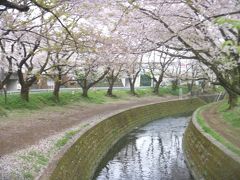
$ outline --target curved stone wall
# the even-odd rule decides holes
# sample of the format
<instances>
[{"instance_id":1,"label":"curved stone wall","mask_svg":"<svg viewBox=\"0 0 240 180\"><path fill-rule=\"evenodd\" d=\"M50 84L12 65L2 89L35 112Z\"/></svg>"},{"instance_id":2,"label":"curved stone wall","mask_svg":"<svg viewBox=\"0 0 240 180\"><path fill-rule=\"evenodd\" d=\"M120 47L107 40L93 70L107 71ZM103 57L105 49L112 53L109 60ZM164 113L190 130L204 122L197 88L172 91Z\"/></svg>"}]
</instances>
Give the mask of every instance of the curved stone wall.
<instances>
[{"instance_id":1,"label":"curved stone wall","mask_svg":"<svg viewBox=\"0 0 240 180\"><path fill-rule=\"evenodd\" d=\"M203 131L203 130L198 123L196 119L196 110L192 117L192 121L189 124L185 132L183 140L183 147L187 163L195 179L218 180L240 180L240 157L232 152L216 140L211 136Z\"/></svg>"},{"instance_id":2,"label":"curved stone wall","mask_svg":"<svg viewBox=\"0 0 240 180\"><path fill-rule=\"evenodd\" d=\"M94 174L95 171L102 159L113 145L122 137L131 131L135 128L151 121L167 116L192 112L196 109L204 104L203 100L197 99L184 99L186 100L171 101L134 108L120 113L106 119L102 121L82 135L67 149L65 153L52 167L48 169L50 176L48 175L43 176L42 179L46 179L61 180L69 179L73 180L75 179L82 180L90 180Z\"/></svg>"},{"instance_id":3,"label":"curved stone wall","mask_svg":"<svg viewBox=\"0 0 240 180\"><path fill-rule=\"evenodd\" d=\"M201 95L197 96L199 98L203 100L208 103L214 102L217 101L224 99L225 95L226 94L219 94L221 95L217 94L209 94L205 95Z\"/></svg>"}]
</instances>

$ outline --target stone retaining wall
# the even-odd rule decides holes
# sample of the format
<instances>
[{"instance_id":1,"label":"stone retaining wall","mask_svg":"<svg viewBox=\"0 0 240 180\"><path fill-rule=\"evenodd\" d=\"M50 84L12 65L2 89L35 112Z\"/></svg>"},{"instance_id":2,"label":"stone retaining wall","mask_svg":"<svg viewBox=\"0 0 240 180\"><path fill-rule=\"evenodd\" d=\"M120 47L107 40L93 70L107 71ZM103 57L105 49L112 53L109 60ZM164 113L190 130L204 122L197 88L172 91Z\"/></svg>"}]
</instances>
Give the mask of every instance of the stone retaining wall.
<instances>
[{"instance_id":1,"label":"stone retaining wall","mask_svg":"<svg viewBox=\"0 0 240 180\"><path fill-rule=\"evenodd\" d=\"M198 123L196 119L196 111L193 115L192 120L189 124L185 132L183 140L183 147L187 163L195 179L218 180L240 180L240 157L232 152L216 140L211 136L203 131L203 130Z\"/></svg>"},{"instance_id":2,"label":"stone retaining wall","mask_svg":"<svg viewBox=\"0 0 240 180\"><path fill-rule=\"evenodd\" d=\"M222 93L222 95L221 93L219 97L219 94L214 94L202 95L196 96L199 98L203 100L208 103L214 102L224 99L225 95L225 93Z\"/></svg>"},{"instance_id":3,"label":"stone retaining wall","mask_svg":"<svg viewBox=\"0 0 240 180\"><path fill-rule=\"evenodd\" d=\"M65 154L59 159L51 173L50 177L42 177L42 179L64 180L68 179L75 180L88 180L92 179L95 171L102 159L114 144L122 137L131 131L135 128L143 125L151 121L164 117L172 115L194 112L193 111L197 108L203 105L205 103L199 99L184 99L186 100L171 101L134 108L120 113L106 119L102 121L82 135L68 148Z\"/></svg>"}]
</instances>

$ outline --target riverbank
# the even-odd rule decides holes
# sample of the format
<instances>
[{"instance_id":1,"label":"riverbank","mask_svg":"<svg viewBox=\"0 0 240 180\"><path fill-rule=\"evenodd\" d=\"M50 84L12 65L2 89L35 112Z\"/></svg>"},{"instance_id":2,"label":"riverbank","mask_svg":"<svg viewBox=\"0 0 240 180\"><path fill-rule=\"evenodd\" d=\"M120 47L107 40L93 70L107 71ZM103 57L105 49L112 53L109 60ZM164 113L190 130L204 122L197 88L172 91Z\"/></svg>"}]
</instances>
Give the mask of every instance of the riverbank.
<instances>
[{"instance_id":1,"label":"riverbank","mask_svg":"<svg viewBox=\"0 0 240 180\"><path fill-rule=\"evenodd\" d=\"M130 96L127 91L116 91L117 97L112 98L106 97L104 91L90 91L90 99L82 98L79 93L65 95L63 103L57 104L51 104L45 103L46 98L51 94L45 95L45 101L40 94L34 95L43 102L39 105L26 107L25 105L21 106L18 104L12 109L4 108L8 111L6 116L1 116L0 121L0 175L9 179L22 179L32 179L37 176L58 152L68 143L72 141L74 136L79 133L84 131L96 123L120 111L139 106L157 103L174 99L178 99L178 96L169 96L169 91L162 92L162 96L151 95L150 89L138 91L138 96ZM39 106L39 109L31 108Z\"/></svg>"},{"instance_id":2,"label":"riverbank","mask_svg":"<svg viewBox=\"0 0 240 180\"><path fill-rule=\"evenodd\" d=\"M1 154L0 163L0 173L3 176L12 179L17 178L34 179L48 163L51 159L67 142L71 141L73 136L81 131L83 131L93 124L111 115L128 108L143 105L165 101L178 98L173 96L161 97L152 96L141 97L141 98L129 96L128 98L119 100L110 101L103 104L89 103L85 104L73 103L68 105L55 107L47 107L40 110L26 111L23 113L19 112L15 112L15 114L11 114L7 117L2 117L0 125L0 150Z\"/></svg>"},{"instance_id":3,"label":"riverbank","mask_svg":"<svg viewBox=\"0 0 240 180\"><path fill-rule=\"evenodd\" d=\"M240 174L239 170L240 166L240 154L239 141L240 137L239 116L240 108L238 107L232 110L227 110L228 106L226 101L220 101L222 102L213 103L200 108L193 115L192 120L189 125L185 133L184 138L183 145L187 163L192 172L193 176L197 179L240 179Z\"/></svg>"},{"instance_id":4,"label":"riverbank","mask_svg":"<svg viewBox=\"0 0 240 180\"><path fill-rule=\"evenodd\" d=\"M87 179L91 179L95 171L102 159L115 143L125 135L130 132L134 129L140 127L145 124L154 120L165 117L175 115L183 114L193 112L197 108L205 104L205 102L199 99L195 98L193 99L174 100L170 100L163 102L158 103L154 103L147 105L142 105L137 107L133 107L104 119L100 122L90 127L86 131L76 135L75 140L67 145L52 161L46 170L42 174L41 178L44 179L65 179L73 179L75 178L84 180Z\"/></svg>"},{"instance_id":5,"label":"riverbank","mask_svg":"<svg viewBox=\"0 0 240 180\"><path fill-rule=\"evenodd\" d=\"M207 107L200 109L197 115L197 118L198 122L205 132L209 134L214 138L224 145L229 149L240 156L240 106L237 107L231 110L228 110L228 105L226 101L220 101L222 102L215 103L207 106Z\"/></svg>"}]
</instances>

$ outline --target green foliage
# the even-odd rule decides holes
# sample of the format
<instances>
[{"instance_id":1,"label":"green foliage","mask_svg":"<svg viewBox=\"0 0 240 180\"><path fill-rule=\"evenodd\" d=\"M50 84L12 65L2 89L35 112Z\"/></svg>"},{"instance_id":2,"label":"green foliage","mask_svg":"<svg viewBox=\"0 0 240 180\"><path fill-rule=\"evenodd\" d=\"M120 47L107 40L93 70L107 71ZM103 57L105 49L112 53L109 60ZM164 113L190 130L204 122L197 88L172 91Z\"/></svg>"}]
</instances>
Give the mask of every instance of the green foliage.
<instances>
[{"instance_id":1,"label":"green foliage","mask_svg":"<svg viewBox=\"0 0 240 180\"><path fill-rule=\"evenodd\" d=\"M178 89L179 87L180 80L178 79L174 79L172 80L171 81L171 85L173 91L174 89L174 91Z\"/></svg>"},{"instance_id":2,"label":"green foliage","mask_svg":"<svg viewBox=\"0 0 240 180\"><path fill-rule=\"evenodd\" d=\"M211 92L210 90L210 93L220 93L221 92L222 93L226 90L221 86L215 86L214 90L213 88ZM209 90L208 89L208 91L209 91Z\"/></svg>"},{"instance_id":3,"label":"green foliage","mask_svg":"<svg viewBox=\"0 0 240 180\"><path fill-rule=\"evenodd\" d=\"M32 174L33 173L31 173L27 171L28 172L24 172L23 175L24 179L27 180L33 180L34 178Z\"/></svg>"},{"instance_id":4,"label":"green foliage","mask_svg":"<svg viewBox=\"0 0 240 180\"><path fill-rule=\"evenodd\" d=\"M217 23L219 25L226 25L234 29L240 29L240 20L238 19L231 19L223 17L219 17L221 18L217 18L215 21L215 23Z\"/></svg>"},{"instance_id":5,"label":"green foliage","mask_svg":"<svg viewBox=\"0 0 240 180\"><path fill-rule=\"evenodd\" d=\"M136 92L138 95L138 96L142 97L140 96L148 96L152 95L152 89L150 88L145 88L143 89L137 89Z\"/></svg>"},{"instance_id":6,"label":"green foliage","mask_svg":"<svg viewBox=\"0 0 240 180\"><path fill-rule=\"evenodd\" d=\"M179 93L180 88L182 89L182 93L185 94L187 94L189 91L187 87L188 86L182 86L175 89L176 90L172 89L172 88L171 86L168 86L164 87L160 87L159 91L159 95L172 95L176 96L180 94Z\"/></svg>"},{"instance_id":7,"label":"green foliage","mask_svg":"<svg viewBox=\"0 0 240 180\"><path fill-rule=\"evenodd\" d=\"M65 134L65 136L58 140L55 145L57 148L60 148L66 144L73 136L79 132L79 130L74 130L76 131L70 131Z\"/></svg>"},{"instance_id":8,"label":"green foliage","mask_svg":"<svg viewBox=\"0 0 240 180\"><path fill-rule=\"evenodd\" d=\"M210 106L204 106L204 107L197 110L197 114L196 115L197 121L198 123L205 132L210 135L215 139L218 141L226 147L233 152L234 152L239 155L240 155L240 149L226 139L210 127L207 124L204 119L201 115L200 113L205 109L209 107Z\"/></svg>"}]
</instances>

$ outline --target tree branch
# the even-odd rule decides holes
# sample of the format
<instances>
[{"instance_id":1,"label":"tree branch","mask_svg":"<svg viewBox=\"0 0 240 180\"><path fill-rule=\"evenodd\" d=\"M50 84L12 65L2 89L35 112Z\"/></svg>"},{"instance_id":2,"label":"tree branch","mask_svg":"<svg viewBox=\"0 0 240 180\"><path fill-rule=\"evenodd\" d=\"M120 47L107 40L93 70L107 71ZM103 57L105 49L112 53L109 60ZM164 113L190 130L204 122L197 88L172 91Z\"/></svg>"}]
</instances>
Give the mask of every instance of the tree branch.
<instances>
[{"instance_id":1,"label":"tree branch","mask_svg":"<svg viewBox=\"0 0 240 180\"><path fill-rule=\"evenodd\" d=\"M15 3L11 2L7 0L0 0L0 5L5 6L6 8L2 10L0 10L0 11L4 11L8 9L15 9L21 12L27 12L29 10L29 6L24 4L25 5L19 5Z\"/></svg>"}]
</instances>

